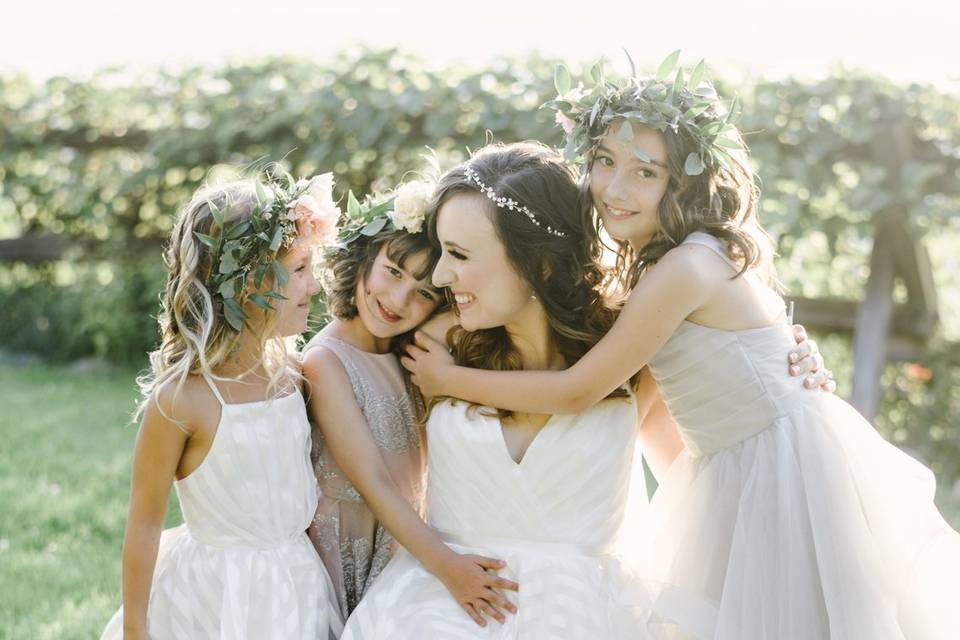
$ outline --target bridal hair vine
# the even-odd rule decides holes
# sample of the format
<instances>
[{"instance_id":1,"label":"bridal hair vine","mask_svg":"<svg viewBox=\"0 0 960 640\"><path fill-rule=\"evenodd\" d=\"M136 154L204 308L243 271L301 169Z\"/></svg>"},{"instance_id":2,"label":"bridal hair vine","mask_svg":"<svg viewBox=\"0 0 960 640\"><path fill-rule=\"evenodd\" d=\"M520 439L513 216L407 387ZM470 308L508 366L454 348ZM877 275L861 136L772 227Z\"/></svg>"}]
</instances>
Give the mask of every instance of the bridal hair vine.
<instances>
[{"instance_id":1,"label":"bridal hair vine","mask_svg":"<svg viewBox=\"0 0 960 640\"><path fill-rule=\"evenodd\" d=\"M468 165L464 170L465 176L479 187L481 192L485 195L498 207L524 214L530 221L538 227L543 229L548 233L560 238L566 237L566 234L548 225L544 228L542 224L530 210L529 208L521 204L510 198L500 196L490 187L485 184L474 169Z\"/></svg>"},{"instance_id":2,"label":"bridal hair vine","mask_svg":"<svg viewBox=\"0 0 960 640\"><path fill-rule=\"evenodd\" d=\"M691 71L689 78L685 80L683 68L678 66L680 49L670 54L659 66L653 77L638 77L632 59L627 55L631 70L629 79L606 79L601 61L594 64L589 73L593 88L585 89L583 83L573 88L569 70L562 63L556 66L554 78L558 97L542 105L556 111L555 121L565 132L564 156L571 161L582 161L587 158L616 119L623 122L618 132L618 139L632 146L633 134L631 124L647 125L663 132L669 128L676 133L683 131L694 140L698 150L687 155L684 165L685 174L692 176L700 175L708 165L731 170L731 150L743 149L735 124L741 113L740 100L735 97L727 109L722 109L721 100L710 82L704 78L706 67L702 59ZM632 149L638 159L649 163L648 155L634 145Z\"/></svg>"}]
</instances>

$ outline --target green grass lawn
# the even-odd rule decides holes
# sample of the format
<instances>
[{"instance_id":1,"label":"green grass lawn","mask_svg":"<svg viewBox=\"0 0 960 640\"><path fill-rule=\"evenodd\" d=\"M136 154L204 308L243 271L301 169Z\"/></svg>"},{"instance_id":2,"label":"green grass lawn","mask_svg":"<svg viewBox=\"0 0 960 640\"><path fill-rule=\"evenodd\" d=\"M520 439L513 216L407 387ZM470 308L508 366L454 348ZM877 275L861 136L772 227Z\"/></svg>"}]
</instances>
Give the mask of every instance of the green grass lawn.
<instances>
[{"instance_id":1,"label":"green grass lawn","mask_svg":"<svg viewBox=\"0 0 960 640\"><path fill-rule=\"evenodd\" d=\"M4 364L0 364L0 436L0 638L26 640L96 638L120 601L120 551L126 516L132 446L137 428L128 422L137 396L133 370L80 374L58 366ZM181 519L174 496L166 523L171 527Z\"/></svg>"},{"instance_id":2,"label":"green grass lawn","mask_svg":"<svg viewBox=\"0 0 960 640\"><path fill-rule=\"evenodd\" d=\"M61 366L0 364L0 438L0 639L46 640L88 639L96 637L120 601L120 552L126 513L132 446L136 429L128 421L137 396L133 370L82 374ZM940 506L955 526L960 526L960 503L943 499ZM166 526L175 526L181 519L173 494Z\"/></svg>"}]
</instances>

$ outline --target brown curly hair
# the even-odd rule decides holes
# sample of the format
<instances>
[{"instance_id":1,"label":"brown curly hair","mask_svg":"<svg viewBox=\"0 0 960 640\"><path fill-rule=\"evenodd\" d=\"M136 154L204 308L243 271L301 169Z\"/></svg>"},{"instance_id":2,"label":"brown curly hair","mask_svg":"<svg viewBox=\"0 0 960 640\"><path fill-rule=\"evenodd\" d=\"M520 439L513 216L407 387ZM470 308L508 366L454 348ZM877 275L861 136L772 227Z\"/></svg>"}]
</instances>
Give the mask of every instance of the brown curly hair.
<instances>
[{"instance_id":1,"label":"brown curly hair","mask_svg":"<svg viewBox=\"0 0 960 640\"><path fill-rule=\"evenodd\" d=\"M726 243L731 258L742 266L734 278L753 267L761 267L773 280L772 255L772 241L756 220L759 190L747 156L746 146L739 132L727 135L742 145L744 150L733 154L727 168L708 161L702 174L695 176L688 176L684 168L687 155L698 150L696 141L683 129L676 131L668 128L662 132L666 145L669 179L666 191L658 206L658 230L647 244L639 248L622 239L614 239L616 258L614 270L619 284L626 290L632 289L643 272L658 261L670 250L682 243L689 234L696 231L706 232ZM595 156L595 151L589 158L582 193L589 194L589 175ZM599 216L593 212L593 233L598 235L602 226ZM703 113L702 118L716 117L710 113Z\"/></svg>"},{"instance_id":2,"label":"brown curly hair","mask_svg":"<svg viewBox=\"0 0 960 640\"><path fill-rule=\"evenodd\" d=\"M526 216L507 213L488 203L490 218L512 267L530 287L546 312L552 341L568 366L579 360L611 328L618 311L603 292L607 274L601 263L602 247L598 237L589 228L590 199L581 195L576 172L552 149L536 141L508 144L490 144L476 151L467 162L447 172L439 181L426 217L427 232L433 245L439 246L437 219L441 207L457 194L480 193L480 188L464 174L467 165L501 197L511 198L529 208L543 226L535 226ZM456 363L469 367L496 370L519 370L523 364L504 327L469 331L455 325L448 336ZM564 233L566 237L558 237L545 231L548 225ZM502 419L513 412L497 410ZM627 394L619 389L612 396L621 397Z\"/></svg>"}]
</instances>

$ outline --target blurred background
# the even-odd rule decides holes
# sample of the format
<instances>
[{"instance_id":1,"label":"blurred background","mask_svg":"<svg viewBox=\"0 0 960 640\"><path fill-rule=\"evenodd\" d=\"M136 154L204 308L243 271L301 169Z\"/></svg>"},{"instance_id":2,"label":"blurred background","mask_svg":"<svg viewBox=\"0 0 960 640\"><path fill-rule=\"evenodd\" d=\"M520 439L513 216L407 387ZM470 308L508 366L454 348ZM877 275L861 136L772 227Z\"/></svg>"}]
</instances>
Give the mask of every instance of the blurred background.
<instances>
[{"instance_id":1,"label":"blurred background","mask_svg":"<svg viewBox=\"0 0 960 640\"><path fill-rule=\"evenodd\" d=\"M763 184L761 220L778 240L778 271L796 305L796 317L819 342L843 395L871 418L886 437L932 467L939 481L938 504L955 527L960 525L960 107L958 10L927 0L886 7L864 2L732 2L640 7L633 1L570 5L490 1L450 9L449 2L354 3L324 10L303 1L260 5L172 0L159 11L118 2L36 2L0 9L5 35L0 41L0 400L0 638L94 638L120 601L120 559L133 439L134 377L158 339L155 316L163 276L160 249L179 205L221 165L280 158L295 175L335 170L340 194L391 186L407 171L421 169L426 144L449 166L488 140L536 139L559 145L559 134L540 104L554 95L553 68L561 60L579 72L603 57L612 71L628 69L623 47L648 71L678 47L688 67L705 56L722 95L743 100L742 124ZM173 498L167 524L180 521Z\"/></svg>"}]
</instances>

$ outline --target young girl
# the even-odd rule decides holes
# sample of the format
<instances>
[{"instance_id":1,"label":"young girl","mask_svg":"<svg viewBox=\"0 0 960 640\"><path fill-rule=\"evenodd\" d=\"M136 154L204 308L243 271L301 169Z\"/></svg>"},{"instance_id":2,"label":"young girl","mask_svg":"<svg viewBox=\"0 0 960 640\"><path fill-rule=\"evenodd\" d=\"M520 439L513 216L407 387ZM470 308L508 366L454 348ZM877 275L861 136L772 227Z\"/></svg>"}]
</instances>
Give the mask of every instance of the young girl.
<instances>
[{"instance_id":1,"label":"young girl","mask_svg":"<svg viewBox=\"0 0 960 640\"><path fill-rule=\"evenodd\" d=\"M309 182L270 178L265 186L251 180L201 189L179 215L165 256L169 271L160 320L162 344L151 356L152 372L143 382L143 416L135 447L129 515L123 550L123 607L109 623L102 638L198 639L217 638L228 640L263 638L314 640L338 636L343 625L329 579L306 533L317 506L318 490L309 459L310 430L293 351L295 337L305 330L310 298L320 290L311 270L312 251L335 224L339 213L330 196L332 177L328 173ZM185 522L181 527L161 533L170 485L175 484Z\"/></svg>"},{"instance_id":2,"label":"young girl","mask_svg":"<svg viewBox=\"0 0 960 640\"><path fill-rule=\"evenodd\" d=\"M479 625L485 625L484 614L503 620L503 612L513 608L497 590L516 590L517 585L495 575L504 563L489 558L454 553L420 518L425 462L417 411L413 399L420 395L409 385L394 353L397 344L442 306L442 294L428 282L437 257L421 227L432 183L412 182L401 186L394 196L376 196L356 210L339 231L340 242L324 261L327 312L335 318L303 348L303 371L310 388L308 404L313 423L315 472L323 493L309 533L332 578L344 618L350 614L398 548L394 537L441 581L468 615Z\"/></svg>"},{"instance_id":3,"label":"young girl","mask_svg":"<svg viewBox=\"0 0 960 640\"><path fill-rule=\"evenodd\" d=\"M585 410L648 364L687 447L666 475L652 503L645 537L636 543L645 553L646 597L651 595L646 625L638 637L748 639L868 638L872 640L960 637L955 599L960 587L960 540L933 506L933 476L927 469L887 443L848 405L830 394L805 393L800 384L781 375L780 354L792 342L780 298L770 286L770 253L754 219L755 191L732 115L719 114L713 89L700 83L700 69L684 84L682 71L673 82L663 82L671 70L668 62L654 80L632 79L622 86L600 80L593 90L565 93L554 104L568 135L568 151L587 153L589 191L604 228L621 243L620 259L632 292L612 330L591 350L565 371L513 372L480 371L455 366L446 350L424 338L406 362L425 393L534 413L575 413Z\"/></svg>"}]
</instances>

